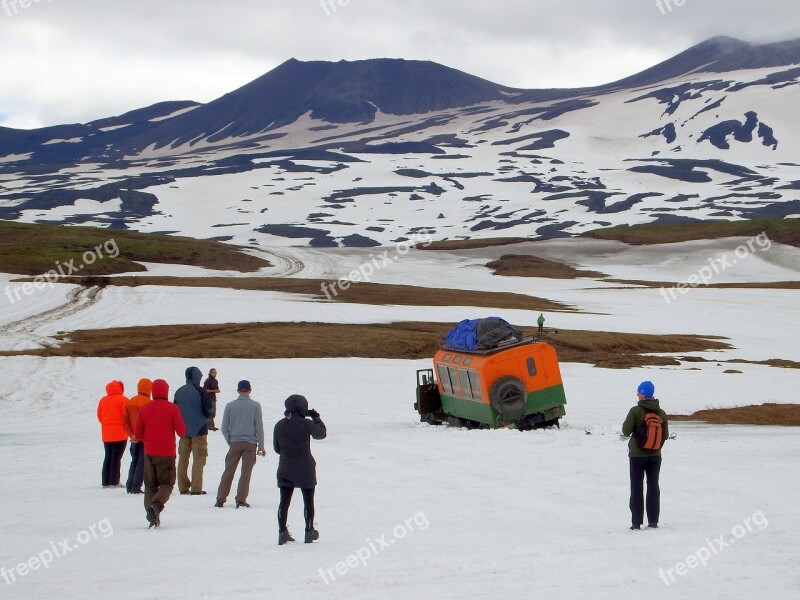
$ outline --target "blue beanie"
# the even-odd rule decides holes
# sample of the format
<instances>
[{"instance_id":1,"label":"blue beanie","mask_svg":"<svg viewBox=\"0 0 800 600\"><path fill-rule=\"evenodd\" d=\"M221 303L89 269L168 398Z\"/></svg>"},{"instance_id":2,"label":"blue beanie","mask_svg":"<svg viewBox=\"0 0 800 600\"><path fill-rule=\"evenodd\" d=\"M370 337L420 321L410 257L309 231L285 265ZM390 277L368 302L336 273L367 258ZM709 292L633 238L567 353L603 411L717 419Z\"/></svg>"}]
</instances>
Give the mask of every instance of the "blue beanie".
<instances>
[{"instance_id":1,"label":"blue beanie","mask_svg":"<svg viewBox=\"0 0 800 600\"><path fill-rule=\"evenodd\" d=\"M651 381L644 381L638 386L637 393L641 394L647 398L652 398L655 390L654 385Z\"/></svg>"},{"instance_id":2,"label":"blue beanie","mask_svg":"<svg viewBox=\"0 0 800 600\"><path fill-rule=\"evenodd\" d=\"M237 391L251 391L251 385L249 381L245 380L241 380L238 384L237 389Z\"/></svg>"}]
</instances>

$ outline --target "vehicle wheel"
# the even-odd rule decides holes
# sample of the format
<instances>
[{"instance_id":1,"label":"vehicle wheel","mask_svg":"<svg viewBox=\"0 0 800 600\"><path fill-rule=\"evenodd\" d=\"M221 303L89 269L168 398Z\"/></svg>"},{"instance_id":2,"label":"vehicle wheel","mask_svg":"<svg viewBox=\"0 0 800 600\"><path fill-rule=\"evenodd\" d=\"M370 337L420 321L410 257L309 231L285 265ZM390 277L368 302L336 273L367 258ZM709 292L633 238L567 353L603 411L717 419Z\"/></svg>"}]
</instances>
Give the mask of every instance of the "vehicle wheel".
<instances>
[{"instance_id":1,"label":"vehicle wheel","mask_svg":"<svg viewBox=\"0 0 800 600\"><path fill-rule=\"evenodd\" d=\"M503 420L513 420L521 418L525 414L525 409L527 394L525 387L522 381L516 377L512 376L504 376L495 381L490 390L490 397L492 406L501 416Z\"/></svg>"},{"instance_id":2,"label":"vehicle wheel","mask_svg":"<svg viewBox=\"0 0 800 600\"><path fill-rule=\"evenodd\" d=\"M440 425L443 423L438 420L435 414L431 413L427 413L420 416L420 421L432 425Z\"/></svg>"},{"instance_id":3,"label":"vehicle wheel","mask_svg":"<svg viewBox=\"0 0 800 600\"><path fill-rule=\"evenodd\" d=\"M447 417L447 422L449 426L456 427L466 427L466 420L451 415Z\"/></svg>"}]
</instances>

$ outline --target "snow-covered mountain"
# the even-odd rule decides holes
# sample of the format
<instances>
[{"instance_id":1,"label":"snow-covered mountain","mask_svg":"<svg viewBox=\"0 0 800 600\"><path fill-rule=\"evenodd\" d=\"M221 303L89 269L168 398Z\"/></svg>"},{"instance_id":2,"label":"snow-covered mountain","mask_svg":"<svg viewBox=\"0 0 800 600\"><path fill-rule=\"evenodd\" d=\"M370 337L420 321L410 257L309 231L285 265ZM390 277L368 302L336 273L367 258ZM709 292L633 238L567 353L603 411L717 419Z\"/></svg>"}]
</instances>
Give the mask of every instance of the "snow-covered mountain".
<instances>
[{"instance_id":1,"label":"snow-covered mountain","mask_svg":"<svg viewBox=\"0 0 800 600\"><path fill-rule=\"evenodd\" d=\"M289 61L241 88L207 104L166 102L108 119L29 131L0 129L0 219L91 224L148 231L167 231L246 244L376 245L406 239L424 231L438 238L570 235L603 225L720 218L743 219L800 215L800 40L758 46L729 38L713 38L639 74L600 87L564 90L522 90L502 86L434 63L388 59L333 63Z\"/></svg>"}]
</instances>

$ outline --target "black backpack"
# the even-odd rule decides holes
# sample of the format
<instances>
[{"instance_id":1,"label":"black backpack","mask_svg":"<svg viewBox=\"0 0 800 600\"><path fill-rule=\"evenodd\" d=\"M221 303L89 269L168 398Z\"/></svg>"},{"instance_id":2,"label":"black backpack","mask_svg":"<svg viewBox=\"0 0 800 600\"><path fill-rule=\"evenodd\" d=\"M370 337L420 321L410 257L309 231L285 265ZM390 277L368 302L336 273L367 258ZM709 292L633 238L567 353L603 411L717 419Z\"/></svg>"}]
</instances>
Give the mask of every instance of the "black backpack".
<instances>
[{"instance_id":1,"label":"black backpack","mask_svg":"<svg viewBox=\"0 0 800 600\"><path fill-rule=\"evenodd\" d=\"M635 437L637 445L640 450L651 451L659 451L663 446L665 441L664 432L663 421L658 411L643 409L645 413L643 420L641 424L635 433Z\"/></svg>"}]
</instances>

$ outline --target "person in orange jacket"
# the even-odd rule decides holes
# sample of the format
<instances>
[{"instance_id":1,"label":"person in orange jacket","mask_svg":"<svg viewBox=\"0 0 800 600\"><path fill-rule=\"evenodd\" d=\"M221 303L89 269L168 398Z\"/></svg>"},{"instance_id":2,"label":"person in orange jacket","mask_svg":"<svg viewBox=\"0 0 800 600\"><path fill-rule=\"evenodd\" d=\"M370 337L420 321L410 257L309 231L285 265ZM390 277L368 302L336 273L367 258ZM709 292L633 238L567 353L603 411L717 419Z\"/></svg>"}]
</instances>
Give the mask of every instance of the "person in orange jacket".
<instances>
[{"instance_id":1,"label":"person in orange jacket","mask_svg":"<svg viewBox=\"0 0 800 600\"><path fill-rule=\"evenodd\" d=\"M124 395L124 386L122 382L112 381L106 385L106 395L99 401L97 409L97 418L101 425L102 437L105 453L102 471L102 482L103 488L120 487L120 479L121 461L127 446L128 436L123 425L123 417L128 399Z\"/></svg>"},{"instance_id":2,"label":"person in orange jacket","mask_svg":"<svg viewBox=\"0 0 800 600\"><path fill-rule=\"evenodd\" d=\"M128 401L123 416L123 425L131 443L130 449L131 461L126 486L127 494L138 494L143 493L142 488L144 473L144 448L142 442L135 437L134 429L139 414L142 407L151 401L152 383L150 379L144 378L138 382L137 388L138 394Z\"/></svg>"}]
</instances>

